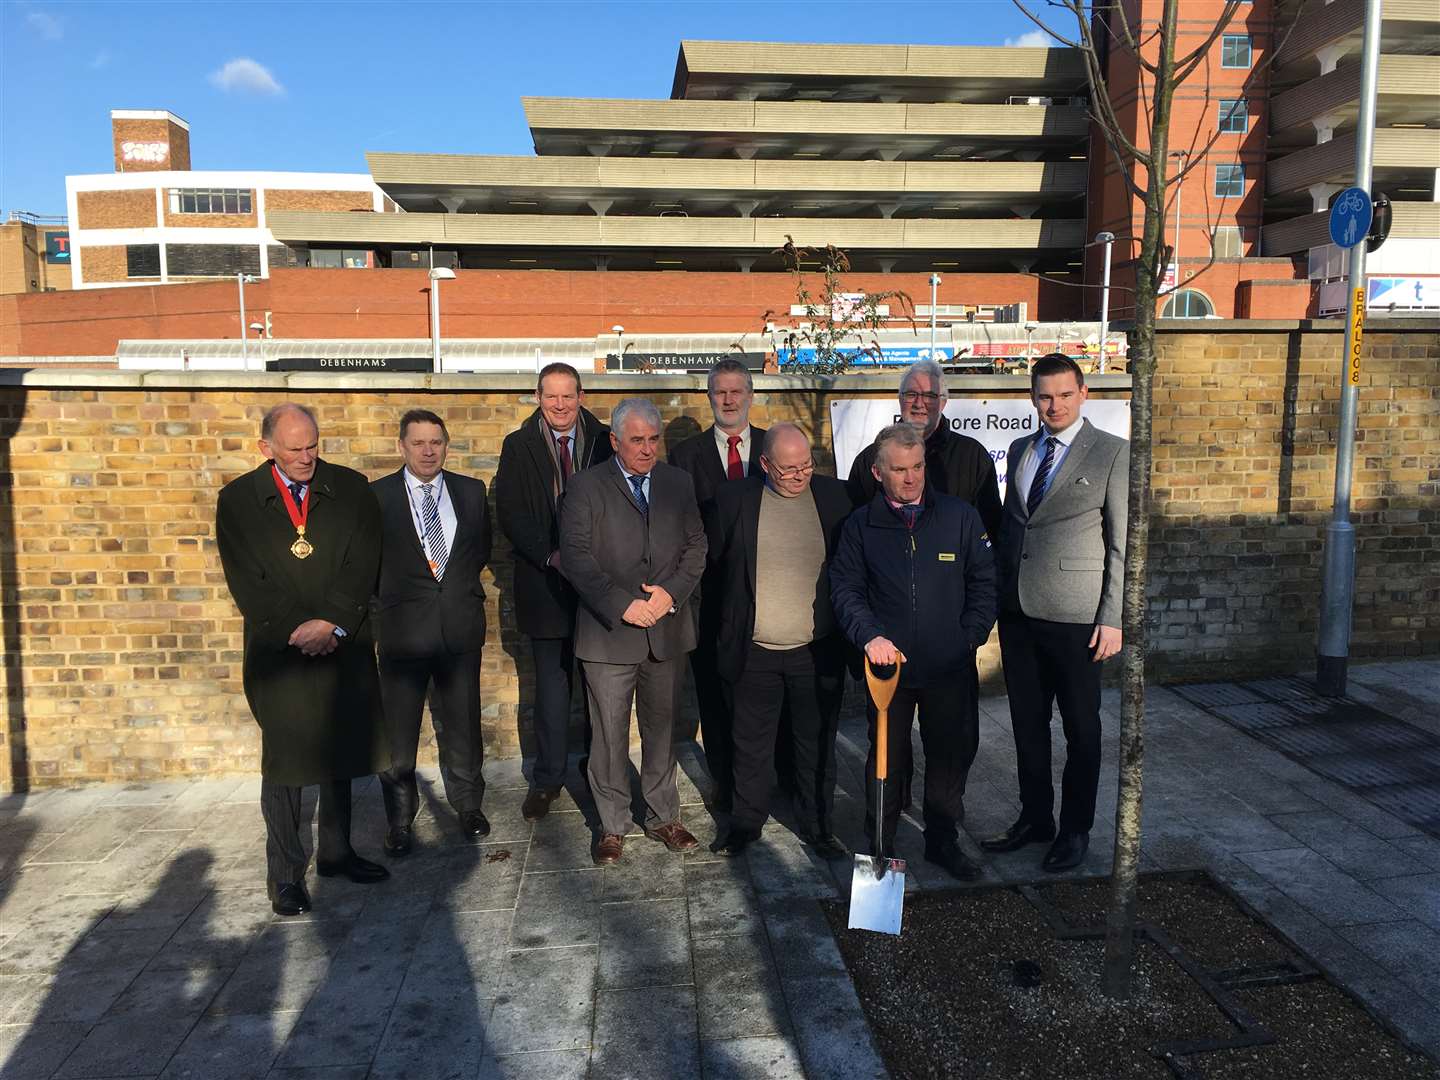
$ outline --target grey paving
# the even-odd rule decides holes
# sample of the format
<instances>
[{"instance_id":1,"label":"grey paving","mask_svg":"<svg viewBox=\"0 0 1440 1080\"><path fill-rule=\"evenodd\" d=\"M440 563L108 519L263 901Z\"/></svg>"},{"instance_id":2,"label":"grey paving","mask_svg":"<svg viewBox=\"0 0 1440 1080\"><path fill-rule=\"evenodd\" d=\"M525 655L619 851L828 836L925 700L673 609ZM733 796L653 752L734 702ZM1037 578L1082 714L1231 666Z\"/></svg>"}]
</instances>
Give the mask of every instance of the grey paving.
<instances>
[{"instance_id":1,"label":"grey paving","mask_svg":"<svg viewBox=\"0 0 1440 1080\"><path fill-rule=\"evenodd\" d=\"M512 758L487 761L487 812L495 829L483 845L463 843L432 770L423 770L417 850L379 887L311 878L315 912L294 921L272 917L263 892L263 838L256 777L102 786L0 796L0 1078L140 1076L218 1080L385 1080L394 1077L547 1080L640 1076L684 1080L841 1080L886 1075L818 901L847 895L850 864L825 864L794 838L782 795L761 842L733 861L706 850L725 826L707 811L703 747L680 745L682 817L704 846L684 858L633 834L619 866L596 869L590 859L592 805L578 783L533 827L519 816L526 764ZM1186 694L1155 686L1148 697L1145 867L1207 868L1418 1046L1440 1054L1440 838L1228 724L1208 709L1304 703L1303 680L1271 680ZM963 847L980 858L975 841L1008 825L1016 813L1013 747L1004 698L983 700L981 749L971 775ZM1434 734L1440 662L1356 667L1351 697ZM837 831L856 850L867 850L862 777L865 737L852 691L839 741ZM1081 875L1109 872L1116 763L1108 740L1096 827ZM377 858L383 817L374 780L356 783L356 839L362 854ZM904 816L897 844L912 860L912 892L954 885L924 860L918 820ZM983 859L988 883L1036 880L1041 847ZM1117 724L1117 697L1105 692L1107 733Z\"/></svg>"}]
</instances>

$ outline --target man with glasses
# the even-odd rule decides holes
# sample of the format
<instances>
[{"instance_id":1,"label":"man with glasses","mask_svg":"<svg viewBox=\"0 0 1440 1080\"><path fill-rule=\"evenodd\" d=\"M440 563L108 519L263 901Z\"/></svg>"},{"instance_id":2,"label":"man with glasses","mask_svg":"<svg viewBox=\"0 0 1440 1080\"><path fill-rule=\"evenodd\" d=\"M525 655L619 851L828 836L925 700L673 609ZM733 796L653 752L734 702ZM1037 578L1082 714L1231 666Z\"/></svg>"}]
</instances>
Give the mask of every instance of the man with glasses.
<instances>
[{"instance_id":1,"label":"man with glasses","mask_svg":"<svg viewBox=\"0 0 1440 1080\"><path fill-rule=\"evenodd\" d=\"M843 648L830 604L828 562L851 506L844 485L836 479L816 475L809 439L797 425L782 422L767 430L760 459L761 473L719 489L707 520L711 573L720 585L718 667L733 714L733 805L729 832L716 850L722 855L737 856L758 839L769 814L769 799L775 776L776 740L783 708L788 709L792 735L795 820L800 838L826 859L845 859L850 853L832 833L836 733L843 680Z\"/></svg>"},{"instance_id":2,"label":"man with glasses","mask_svg":"<svg viewBox=\"0 0 1440 1080\"><path fill-rule=\"evenodd\" d=\"M930 490L962 498L977 510L989 537L997 535L1002 517L996 470L989 452L978 440L951 430L943 415L948 399L942 368L933 361L925 360L912 364L901 378L899 392L900 420L918 431L923 439L926 486ZM847 483L852 501L857 507L867 505L880 487L875 478L876 445L870 445L854 460ZM914 769L909 740L896 747L892 773L900 782L901 806L911 806L911 782ZM971 707L978 725L979 675L972 663L969 672Z\"/></svg>"}]
</instances>

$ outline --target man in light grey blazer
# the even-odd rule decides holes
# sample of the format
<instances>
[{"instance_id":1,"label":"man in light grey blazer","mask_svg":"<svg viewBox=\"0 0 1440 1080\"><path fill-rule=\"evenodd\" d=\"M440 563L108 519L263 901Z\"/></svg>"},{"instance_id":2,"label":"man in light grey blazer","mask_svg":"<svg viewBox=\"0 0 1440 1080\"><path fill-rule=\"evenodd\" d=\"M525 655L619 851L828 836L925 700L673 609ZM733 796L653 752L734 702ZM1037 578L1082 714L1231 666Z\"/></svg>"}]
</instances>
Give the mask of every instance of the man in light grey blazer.
<instances>
[{"instance_id":1,"label":"man in light grey blazer","mask_svg":"<svg viewBox=\"0 0 1440 1080\"><path fill-rule=\"evenodd\" d=\"M1000 533L995 546L1000 592L1000 642L1016 749L1021 809L1019 819L1004 832L981 843L990 852L1014 851L1030 843L1051 843L1041 865L1052 873L1073 868L1084 859L1093 822L1101 758L1101 663L1121 650L1121 610L1128 499L1128 442L1091 426L1080 414L1088 391L1076 362L1058 353L1039 358L1031 367L1032 399L1038 413L1038 431L1013 442L1009 451L1009 478ZM1051 713L1058 700L1067 747L1057 833L1051 772Z\"/></svg>"},{"instance_id":2,"label":"man in light grey blazer","mask_svg":"<svg viewBox=\"0 0 1440 1080\"><path fill-rule=\"evenodd\" d=\"M672 730L685 658L697 643L696 614L691 598L705 566L707 541L691 478L686 472L658 461L662 420L653 402L635 397L621 402L613 411L610 437L616 457L573 476L560 509L560 569L579 596L573 647L583 666L593 726L588 775L602 825L592 855L599 866L619 861L625 835L632 827L628 752L631 708L633 700L642 743L641 787L647 807L644 833L676 852L693 851L699 844L681 823Z\"/></svg>"}]
</instances>

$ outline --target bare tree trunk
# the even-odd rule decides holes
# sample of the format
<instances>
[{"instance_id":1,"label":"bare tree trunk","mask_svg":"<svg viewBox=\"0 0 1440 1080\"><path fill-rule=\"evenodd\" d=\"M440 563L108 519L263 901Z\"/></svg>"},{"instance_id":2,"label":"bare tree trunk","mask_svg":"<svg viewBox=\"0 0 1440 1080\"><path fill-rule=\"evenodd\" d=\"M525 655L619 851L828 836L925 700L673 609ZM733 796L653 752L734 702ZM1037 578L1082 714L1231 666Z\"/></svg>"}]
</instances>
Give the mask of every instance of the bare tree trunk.
<instances>
[{"instance_id":1,"label":"bare tree trunk","mask_svg":"<svg viewBox=\"0 0 1440 1080\"><path fill-rule=\"evenodd\" d=\"M1102 990L1109 996L1124 1000L1130 992L1141 836L1144 742L1145 661L1147 652L1146 587L1152 444L1152 394L1155 365L1155 333L1157 289L1164 258L1163 235L1167 186L1169 123L1174 86L1174 35L1177 28L1178 0L1165 0L1159 37L1160 52L1152 99L1153 116L1145 215L1140 254L1136 266L1135 313L1129 337L1129 366L1132 380L1128 518L1123 599L1122 701L1119 746L1119 775L1110 904L1107 914Z\"/></svg>"}]
</instances>

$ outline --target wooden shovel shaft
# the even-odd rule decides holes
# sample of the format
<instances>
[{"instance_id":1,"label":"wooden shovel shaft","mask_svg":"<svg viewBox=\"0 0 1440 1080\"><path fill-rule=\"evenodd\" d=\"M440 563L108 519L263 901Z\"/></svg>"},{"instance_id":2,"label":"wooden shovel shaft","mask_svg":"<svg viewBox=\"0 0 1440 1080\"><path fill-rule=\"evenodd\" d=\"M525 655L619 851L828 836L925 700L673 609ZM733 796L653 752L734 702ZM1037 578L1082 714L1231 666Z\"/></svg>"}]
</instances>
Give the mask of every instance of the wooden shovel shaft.
<instances>
[{"instance_id":1,"label":"wooden shovel shaft","mask_svg":"<svg viewBox=\"0 0 1440 1080\"><path fill-rule=\"evenodd\" d=\"M888 777L888 707L895 694L904 657L898 653L894 671L890 677L882 680L876 675L868 657L865 658L865 671L867 687L877 712L876 747L876 779L883 783Z\"/></svg>"}]
</instances>

